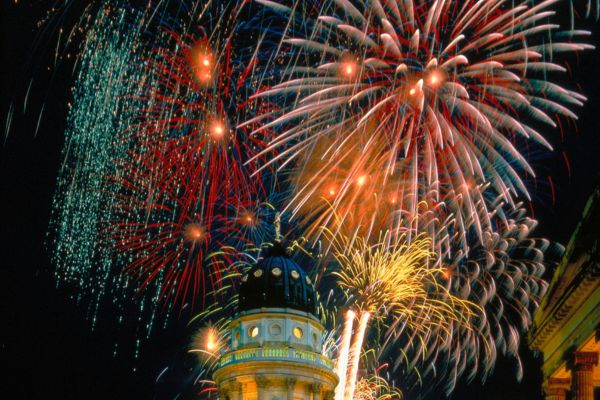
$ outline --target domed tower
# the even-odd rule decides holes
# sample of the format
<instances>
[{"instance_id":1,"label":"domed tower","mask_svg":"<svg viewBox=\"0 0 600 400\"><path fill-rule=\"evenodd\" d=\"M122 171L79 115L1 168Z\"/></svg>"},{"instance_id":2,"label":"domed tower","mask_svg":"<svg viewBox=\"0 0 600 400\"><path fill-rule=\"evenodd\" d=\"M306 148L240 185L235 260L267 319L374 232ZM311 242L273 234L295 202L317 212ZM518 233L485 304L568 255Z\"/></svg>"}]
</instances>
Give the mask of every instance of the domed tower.
<instances>
[{"instance_id":1,"label":"domed tower","mask_svg":"<svg viewBox=\"0 0 600 400\"><path fill-rule=\"evenodd\" d=\"M222 355L213 377L219 389L219 400L321 400L332 399L338 380L331 360L323 355L323 327L317 317L317 303L315 290L309 277L297 263L293 261L281 243L277 241L243 278L240 288L238 310L229 327L231 340L229 350Z\"/></svg>"}]
</instances>

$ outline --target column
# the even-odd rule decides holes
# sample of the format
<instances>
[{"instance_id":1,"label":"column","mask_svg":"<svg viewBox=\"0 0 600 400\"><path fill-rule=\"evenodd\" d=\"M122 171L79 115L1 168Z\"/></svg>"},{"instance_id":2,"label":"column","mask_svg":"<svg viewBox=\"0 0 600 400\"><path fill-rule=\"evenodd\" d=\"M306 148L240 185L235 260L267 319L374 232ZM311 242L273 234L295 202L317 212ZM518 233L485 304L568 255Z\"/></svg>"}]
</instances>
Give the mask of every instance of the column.
<instances>
[{"instance_id":1,"label":"column","mask_svg":"<svg viewBox=\"0 0 600 400\"><path fill-rule=\"evenodd\" d=\"M218 389L219 395L219 400L230 400L228 388L224 387L222 387Z\"/></svg>"},{"instance_id":2,"label":"column","mask_svg":"<svg viewBox=\"0 0 600 400\"><path fill-rule=\"evenodd\" d=\"M268 380L262 375L257 375L255 379L257 387L257 391L258 399L266 399L266 394L267 396L266 389L268 384Z\"/></svg>"},{"instance_id":3,"label":"column","mask_svg":"<svg viewBox=\"0 0 600 400\"><path fill-rule=\"evenodd\" d=\"M598 353L594 352L574 352L571 365L572 377L571 382L572 400L594 400L594 395L593 370L594 366L598 364Z\"/></svg>"},{"instance_id":4,"label":"column","mask_svg":"<svg viewBox=\"0 0 600 400\"><path fill-rule=\"evenodd\" d=\"M321 383L315 382L309 386L310 393L311 395L310 399L313 400L321 400L320 395L323 386Z\"/></svg>"},{"instance_id":5,"label":"column","mask_svg":"<svg viewBox=\"0 0 600 400\"><path fill-rule=\"evenodd\" d=\"M242 384L238 382L233 382L230 386L231 396L231 400L242 400Z\"/></svg>"},{"instance_id":6,"label":"column","mask_svg":"<svg viewBox=\"0 0 600 400\"><path fill-rule=\"evenodd\" d=\"M295 378L287 378L285 381L287 393L287 400L293 400L294 398L294 392L295 388L296 380Z\"/></svg>"},{"instance_id":7,"label":"column","mask_svg":"<svg viewBox=\"0 0 600 400\"><path fill-rule=\"evenodd\" d=\"M570 379L566 378L548 378L544 386L545 400L566 400L567 391L570 385Z\"/></svg>"}]
</instances>

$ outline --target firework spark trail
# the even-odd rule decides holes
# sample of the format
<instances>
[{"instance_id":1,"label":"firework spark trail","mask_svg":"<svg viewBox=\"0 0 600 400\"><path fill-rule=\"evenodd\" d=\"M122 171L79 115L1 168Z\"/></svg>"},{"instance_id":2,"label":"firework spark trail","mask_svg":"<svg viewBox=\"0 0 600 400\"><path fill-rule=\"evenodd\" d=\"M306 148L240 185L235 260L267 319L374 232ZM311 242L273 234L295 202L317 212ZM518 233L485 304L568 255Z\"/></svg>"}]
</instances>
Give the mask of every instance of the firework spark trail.
<instances>
[{"instance_id":1,"label":"firework spark trail","mask_svg":"<svg viewBox=\"0 0 600 400\"><path fill-rule=\"evenodd\" d=\"M339 378L339 383L335 390L335 400L343 400L346 386L346 382L347 370L352 332L352 327L354 322L355 314L353 310L347 310L344 317L343 329L341 335L341 341L337 357L337 363L336 367L337 375Z\"/></svg>"},{"instance_id":2,"label":"firework spark trail","mask_svg":"<svg viewBox=\"0 0 600 400\"><path fill-rule=\"evenodd\" d=\"M254 108L273 107L265 102L247 101L255 85L260 85L253 59L259 51L259 45L233 54L237 12L225 13L220 5L214 5L216 15L224 15L223 20L211 18L211 2L195 2L188 8L177 2L178 23L173 22L169 2L158 1L139 9L118 3L104 4L100 2L86 8L79 24L72 30L86 35L77 55L74 100L69 115L64 157L53 206L54 258L58 283L79 286L78 299L90 304L89 313L94 325L103 303L112 302L122 313L115 316L120 324L135 319L140 335L147 337L159 319L168 320L175 303L183 310L205 290L211 291L232 275L229 267L235 264L228 253L220 250L222 245L244 246L247 240L260 242L270 212L264 201L278 196L266 174L250 179L253 168L242 164L263 145L261 139L249 136L246 129L235 129L235 125ZM214 64L212 84L202 83L205 60ZM126 316L127 303L139 308L139 315ZM214 23L205 29L197 25L204 16ZM212 273L203 276L203 267ZM144 294L133 294L142 287ZM185 24L179 20L189 20L195 23ZM211 53L199 54L210 47ZM207 133L201 142L199 133Z\"/></svg>"},{"instance_id":3,"label":"firework spark trail","mask_svg":"<svg viewBox=\"0 0 600 400\"><path fill-rule=\"evenodd\" d=\"M554 15L551 0L532 6L525 0L512 7L502 7L504 2L495 0L456 2L448 1L398 2L377 0L369 3L324 1L318 5L294 3L291 7L263 2L302 24L305 29L290 28L283 33L282 54L289 54L283 80L256 95L271 98L286 105L281 112L265 114L254 119L263 123L262 129L277 127L281 132L264 152L285 148L272 160L296 158L312 149L315 141L325 136L334 142L331 148L339 148L349 141L365 143L364 153L370 145L391 153L384 170L390 175L399 174L398 198L408 201L397 206L409 215L407 221L418 220L420 200L443 202L453 216L452 229L458 231L466 243L469 228L474 228L480 240L485 230L494 229L489 218L487 198L502 198L507 204L514 205L516 196L528 194L519 173L535 174L518 149L519 143L530 141L549 148L550 144L535 127L545 124L556 128L553 116L576 119L576 115L566 106L581 106L586 97L543 79L566 69L552 60L556 54L593 48L576 41L576 37L590 32L573 30L560 32L558 25L543 22ZM435 194L432 199L420 197L426 186ZM554 38L550 43L545 40L548 35Z\"/></svg>"},{"instance_id":4,"label":"firework spark trail","mask_svg":"<svg viewBox=\"0 0 600 400\"><path fill-rule=\"evenodd\" d=\"M366 377L363 377L357 381L356 389L354 395L353 400L398 400L403 398L402 392L392 386L383 378L375 374L374 374Z\"/></svg>"},{"instance_id":5,"label":"firework spark trail","mask_svg":"<svg viewBox=\"0 0 600 400\"><path fill-rule=\"evenodd\" d=\"M395 207L398 202L397 188L401 184L393 177L388 176L383 170L388 157L371 147L369 151L362 151L359 143L347 143L334 149L335 142L322 139L317 142L314 150L306 157L301 159L300 165L291 175L294 191L289 203L291 213L299 217L300 225L305 228L304 235L314 240L318 240L322 225L332 229L336 224L336 219L341 219L345 222L340 226L347 229L341 233L348 235L357 234L367 239L371 237L371 232L376 232L389 226L391 221L395 216Z\"/></svg>"},{"instance_id":6,"label":"firework spark trail","mask_svg":"<svg viewBox=\"0 0 600 400\"><path fill-rule=\"evenodd\" d=\"M352 361L354 364L361 353L355 349L365 333L370 317L389 328L381 345L384 352L389 351L398 354L398 337L408 338L413 354L417 354L417 358L429 356L429 344L442 345L455 329L462 327L466 330L472 330L471 323L480 310L476 305L449 292L447 288L440 283L440 276L445 270L428 266L427 260L435 255L430 250L430 239L423 236L417 237L410 243L406 243L406 237L402 236L396 241L389 231L381 235L377 244L370 244L362 237L347 237L326 231L326 239L332 242L333 253L337 266L333 273L340 288L346 292L349 302L361 311L361 322L356 330ZM352 391L350 386L355 377L355 368L353 364L345 387ZM350 395L347 390L345 399Z\"/></svg>"},{"instance_id":7,"label":"firework spark trail","mask_svg":"<svg viewBox=\"0 0 600 400\"><path fill-rule=\"evenodd\" d=\"M585 5L585 17L588 18L594 16L595 20L597 21L600 16L600 0L587 0L586 4ZM575 1L571 1L572 13L573 15L573 8L575 4Z\"/></svg>"},{"instance_id":8,"label":"firework spark trail","mask_svg":"<svg viewBox=\"0 0 600 400\"><path fill-rule=\"evenodd\" d=\"M101 302L108 299L118 306L123 302L129 302L131 280L120 275L114 263L127 262L123 259L117 259L112 250L97 246L101 239L99 228L100 221L109 219L110 199L104 194L113 189L106 186L105 177L115 173L114 157L127 151L114 133L124 129L131 123L131 115L127 113L115 113L120 107L121 100L135 85L131 78L136 72L132 65L134 45L137 35L130 27L139 23L139 15L117 8L108 7L99 11L94 23L88 32L81 53L73 104L69 114L65 136L64 161L59 172L58 184L53 206L52 229L55 233L53 261L57 267L56 274L59 284L75 285L79 288L78 299L90 304L90 317L95 324ZM151 309L155 294L150 290L148 296L139 301L139 310ZM153 323L149 323L145 336L149 334Z\"/></svg>"},{"instance_id":9,"label":"firework spark trail","mask_svg":"<svg viewBox=\"0 0 600 400\"><path fill-rule=\"evenodd\" d=\"M199 28L200 38L190 34L179 35L170 30L164 31L164 44L150 53L144 72L141 93L133 93L132 98L144 105L137 110L137 121L122 134L131 148L124 162L122 188L115 193L119 200L115 214L121 215L122 222L117 219L109 222L110 236L118 248L134 259L128 269L141 278L143 287L163 274L161 294L165 300L173 297L175 302L195 304L198 296L202 297L208 291L204 269L209 253L227 244L242 244L248 239L240 235L259 222L252 210L267 200L271 182L263 172L257 176L257 162L245 163L264 147L264 140L248 134L254 126L235 128L236 122L255 111L271 106L264 101L248 100L253 86L258 84L252 70L256 62L256 53L250 53L247 59L233 56L240 51L235 40L235 35L241 35L236 19L239 9L232 6L218 18L209 21L209 26ZM224 284L221 274L215 274L211 286ZM132 175L138 182L130 182Z\"/></svg>"},{"instance_id":10,"label":"firework spark trail","mask_svg":"<svg viewBox=\"0 0 600 400\"><path fill-rule=\"evenodd\" d=\"M218 275L211 275L210 286L204 272L212 263L211 244L218 243L224 245L224 234L231 226L227 219L204 212L198 205L202 203L201 192L182 189L175 193L164 191L158 195L146 173L154 174L155 170L151 168L143 171L127 168L120 171L122 175L118 185L119 190L112 207L113 218L105 223L104 234L108 236L108 245L131 257L131 261L126 266L127 270L139 280L142 289L160 281L161 298L174 297L174 302L191 299L194 303L194 296L206 292L208 287L219 285L223 276L227 271L220 266L217 269ZM165 268L165 266L176 265L181 268ZM186 182L182 181L182 187L186 188ZM181 293L183 297L177 297Z\"/></svg>"},{"instance_id":11,"label":"firework spark trail","mask_svg":"<svg viewBox=\"0 0 600 400\"><path fill-rule=\"evenodd\" d=\"M360 317L358 325L353 340L352 346L350 350L350 368L348 371L347 384L345 390L345 399L352 400L355 398L355 392L358 374L359 364L361 356L363 344L366 332L371 315L368 311L362 311Z\"/></svg>"},{"instance_id":12,"label":"firework spark trail","mask_svg":"<svg viewBox=\"0 0 600 400\"><path fill-rule=\"evenodd\" d=\"M176 24L167 29L160 23L136 42L135 51L141 55L133 67L137 73L130 78L133 85L114 106L114 113L126 112L133 117L127 128L113 132L126 152L110 154L118 167L109 175L110 186L103 191L110 199L110 215L102 220L104 244L122 254L127 261L124 268L134 275L142 289L155 285L159 287L161 301L172 299L174 304L197 304L210 287L223 284L220 273L209 283L204 268L213 265L210 255L224 245L237 244L243 247L248 235L260 234L261 222L256 218L274 183L264 174L251 178L256 163L244 166L245 162L264 146L263 140L247 134L253 127L235 129L235 124L254 110L272 106L262 101L248 101L253 85L259 85L254 72L259 45L249 51L237 47L236 36L242 35L236 19L240 9L234 4L224 6L208 2L200 7L198 2L186 18L207 25Z\"/></svg>"},{"instance_id":13,"label":"firework spark trail","mask_svg":"<svg viewBox=\"0 0 600 400\"><path fill-rule=\"evenodd\" d=\"M450 392L461 375L466 374L468 380L472 380L479 372L484 379L492 371L498 355L503 354L515 360L518 379L522 374L518 352L521 335L531 327L533 315L546 291L547 283L542 279L547 265L551 265L557 261L562 253L562 247L551 243L545 239L538 239L532 236L538 222L527 217L525 210L518 205L517 209L501 216L506 219L506 229L501 233L487 232L484 236L484 243L472 247L468 255L458 244L453 251L454 258L446 263L444 277L451 293L474 302L484 311L473 324L478 327L478 332L466 330L459 326L448 339L442 346L450 350L442 356L434 359L430 365L436 364L438 378L446 375L450 378L447 388ZM432 349L439 344L431 344ZM423 373L435 373L430 370Z\"/></svg>"},{"instance_id":14,"label":"firework spark trail","mask_svg":"<svg viewBox=\"0 0 600 400\"><path fill-rule=\"evenodd\" d=\"M402 333L402 323L391 324L384 336L380 358L391 362L394 370L407 363L407 374L403 376L409 392L424 394L434 390L433 386L425 387L421 384L426 378L435 379L436 385L444 385L448 394L453 390L459 378L464 375L469 382L479 375L484 381L491 372L499 355L504 355L515 362L517 379L522 374L518 352L521 335L530 328L533 314L545 293L547 284L542 278L547 265L552 265L560 256L563 248L544 239L538 239L532 236L537 222L527 217L525 212L517 203L517 211L500 211L495 217L505 219L503 233L485 232L483 244L475 244L467 254L459 241L452 242L452 257L443 257L436 279L452 295L476 305L476 312L467 324L456 324L442 335L433 333L426 343L429 354L423 354L415 343L419 343L413 335ZM396 346L390 346L390 342L396 342Z\"/></svg>"}]
</instances>

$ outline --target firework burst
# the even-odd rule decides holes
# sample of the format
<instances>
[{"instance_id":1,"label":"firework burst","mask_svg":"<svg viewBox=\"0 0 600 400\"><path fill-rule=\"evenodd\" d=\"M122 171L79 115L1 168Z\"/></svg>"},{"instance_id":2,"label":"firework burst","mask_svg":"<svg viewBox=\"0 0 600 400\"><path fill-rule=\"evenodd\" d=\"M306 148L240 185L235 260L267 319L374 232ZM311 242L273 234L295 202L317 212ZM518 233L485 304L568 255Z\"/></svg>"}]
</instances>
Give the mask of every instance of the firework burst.
<instances>
[{"instance_id":1,"label":"firework burst","mask_svg":"<svg viewBox=\"0 0 600 400\"><path fill-rule=\"evenodd\" d=\"M232 56L236 31L235 16L239 10L232 6L231 13L211 23L212 29L198 28L199 38L189 34L180 35L168 30L164 31L164 45L152 50L143 67L145 72L138 90L130 96L143 107L136 110L136 123L120 134L130 149L118 173L115 208L111 211L118 217L108 223L109 235L116 247L133 260L126 269L142 279L142 287L160 277L163 299L173 297L182 304L189 300L193 304L207 293L204 269L211 266L210 254L228 243L243 246L250 238L246 234L255 235L261 222L256 214L267 195L265 170L257 176L257 160L245 164L264 147L264 141L249 134L249 128L235 128L238 119L264 106L265 102L248 100L256 54L251 54L246 62ZM210 284L211 288L224 283L221 274L211 274L214 279Z\"/></svg>"},{"instance_id":2,"label":"firework burst","mask_svg":"<svg viewBox=\"0 0 600 400\"><path fill-rule=\"evenodd\" d=\"M399 400L403 398L403 396L401 392L395 388L391 387L389 383L383 378L377 375L374 375L362 378L357 381L354 397L355 400Z\"/></svg>"},{"instance_id":3,"label":"firework burst","mask_svg":"<svg viewBox=\"0 0 600 400\"><path fill-rule=\"evenodd\" d=\"M483 243L473 246L468 254L458 246L453 250L454 258L445 260L442 277L451 293L476 304L482 310L472 322L473 329L467 330L459 325L443 344L432 344L431 348L438 348L428 367L421 372L425 375L429 373L448 377L447 391L452 391L459 377L465 374L468 380L474 379L479 372L484 379L492 371L498 356L503 355L514 360L517 379L522 378L522 368L518 352L521 335L531 327L533 315L546 291L547 285L543 278L546 268L556 263L563 251L562 246L531 236L538 222L527 217L525 210L519 207L515 210L501 215L505 220L505 228L501 233L485 232Z\"/></svg>"},{"instance_id":4,"label":"firework burst","mask_svg":"<svg viewBox=\"0 0 600 400\"><path fill-rule=\"evenodd\" d=\"M101 305L112 302L119 307L130 300L132 283L130 278L120 275L120 267L128 261L114 253L115 249L99 246L102 239L100 228L101 223L112 218L110 211L113 198L107 195L115 190L105 178L116 173L115 160L127 154L127 147L114 133L126 129L132 122L132 115L127 112L118 113L114 110L123 110L122 99L136 87L134 61L138 59L135 52L137 36L130 28L138 25L140 16L137 12L107 6L89 14L87 29L79 56L77 83L73 91L73 105L69 113L65 135L64 162L59 174L53 209L52 227L54 243L53 261L56 265L57 280L60 284L75 285L79 288L77 299L90 306L88 317L96 323ZM155 290L149 290L148 295L138 302L140 310L154 310ZM145 333L150 333L151 323Z\"/></svg>"},{"instance_id":5,"label":"firework burst","mask_svg":"<svg viewBox=\"0 0 600 400\"><path fill-rule=\"evenodd\" d=\"M378 231L389 226L394 216L398 200L396 190L399 184L394 178L386 175L383 169L387 160L386 155L375 152L373 147L363 153L361 143L347 143L335 149L334 142L322 139L308 157L302 159L291 179L294 192L289 204L292 215L298 215L307 237L317 240L324 226L331 230L347 228L341 233L348 235L355 233L365 238L369 238L372 231Z\"/></svg>"},{"instance_id":6,"label":"firework burst","mask_svg":"<svg viewBox=\"0 0 600 400\"><path fill-rule=\"evenodd\" d=\"M341 237L341 235L329 236L334 249L333 253L340 270L332 273L337 277L338 286L347 292L350 302L359 310L368 312L376 319L387 319L391 314L394 327L404 326L408 330L415 333L415 344L428 342L427 337L434 332L450 333L454 323L467 321L475 312L476 306L451 294L439 281L445 270L429 267L428 258L435 257L430 248L430 239L421 236L408 243L405 236L397 238L388 231L380 237L379 242L373 245L360 238Z\"/></svg>"},{"instance_id":7,"label":"firework burst","mask_svg":"<svg viewBox=\"0 0 600 400\"><path fill-rule=\"evenodd\" d=\"M350 369L344 398L353 398L360 354L369 321L373 318L387 327L383 346L384 350L395 345L401 339L408 339L408 346L411 352L421 357L428 355L430 343L448 343L445 339L461 326L468 330L471 329L471 321L479 310L476 305L453 294L441 282L441 274L445 271L428 266L428 259L435 256L431 249L431 240L421 235L408 244L405 236L397 237L388 231L380 237L379 242L375 244L368 244L364 238L327 234L333 248L333 254L339 269L333 272L341 289L345 291L351 304L359 310L360 319L349 356ZM353 319L353 314L348 318Z\"/></svg>"},{"instance_id":8,"label":"firework burst","mask_svg":"<svg viewBox=\"0 0 600 400\"><path fill-rule=\"evenodd\" d=\"M280 112L260 116L250 122L261 121L264 129L278 127L281 131L265 151L284 148L278 157L294 158L311 151L319 138L328 137L332 148L341 148L347 143L365 143L363 152L375 151L389 155L382 171L402 184L396 189L398 198L410 195L413 201L403 204L409 222L417 219L422 200L434 206L443 202L453 216L453 228L466 238L469 227L474 227L481 240L485 229L491 229L487 198L500 198L512 206L519 195L528 195L520 173L535 174L518 148L520 142L531 141L550 148L550 144L537 129L545 124L556 128L555 116L577 119L568 106L581 105L585 98L546 79L566 70L552 60L557 53L578 51L593 47L577 42L576 36L589 33L576 30L560 32L559 26L545 21L555 15L549 0L534 6L524 0L510 8L501 1L374 1L366 3L344 0L323 2L319 5L294 3L290 8L280 4L275 10L291 14L291 21L300 20L304 29L295 29L293 25L284 33L282 54L287 55L283 79L255 96L276 99L287 106ZM274 8L274 2L262 2Z\"/></svg>"}]
</instances>

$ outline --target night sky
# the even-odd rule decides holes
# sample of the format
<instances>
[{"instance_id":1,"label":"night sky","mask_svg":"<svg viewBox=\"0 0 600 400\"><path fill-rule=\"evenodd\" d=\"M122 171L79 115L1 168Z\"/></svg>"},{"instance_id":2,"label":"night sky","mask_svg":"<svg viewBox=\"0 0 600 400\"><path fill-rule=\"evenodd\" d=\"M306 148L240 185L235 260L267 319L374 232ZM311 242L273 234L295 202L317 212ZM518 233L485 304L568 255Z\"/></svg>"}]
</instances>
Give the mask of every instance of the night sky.
<instances>
[{"instance_id":1,"label":"night sky","mask_svg":"<svg viewBox=\"0 0 600 400\"><path fill-rule=\"evenodd\" d=\"M0 298L0 358L4 371L1 375L1 397L15 399L51 398L72 399L139 399L162 398L170 389L154 384L160 371L175 360L180 360L189 332L185 319L174 323L165 331L158 331L143 347L139 358L133 358L132 338L136 336L133 328L100 323L93 332L85 308L74 301L75 287L56 288L47 243L48 225L63 143L63 134L73 78L67 62L54 71L49 68L55 37L54 32L38 32L36 25L54 1L20 2L2 0L0 7L0 122L2 144L0 148ZM566 244L578 221L584 204L600 179L600 50L586 52L570 59L569 88L579 88L589 99L584 108L576 111L580 117L576 127L564 126L564 139L558 130L548 132L547 136L555 147L556 153L534 157L532 164L539 174L538 182L531 181L530 188L534 199L533 210L540 223L537 234ZM516 384L514 363L500 360L493 376L483 388L479 383L461 385L454 395L453 399L540 399L540 360L523 348L524 383ZM600 23L580 20L577 27L596 31L588 41L600 48ZM4 127L11 104L15 107L11 128L6 137ZM33 77L27 110L23 112L24 96ZM568 24L567 1L560 13ZM570 175L563 158L563 152L569 156ZM122 343L117 356L113 356L115 342ZM553 178L555 198L548 182L548 175ZM39 113L43 106L44 110L36 136ZM175 383L178 378L176 374L169 379Z\"/></svg>"}]
</instances>

